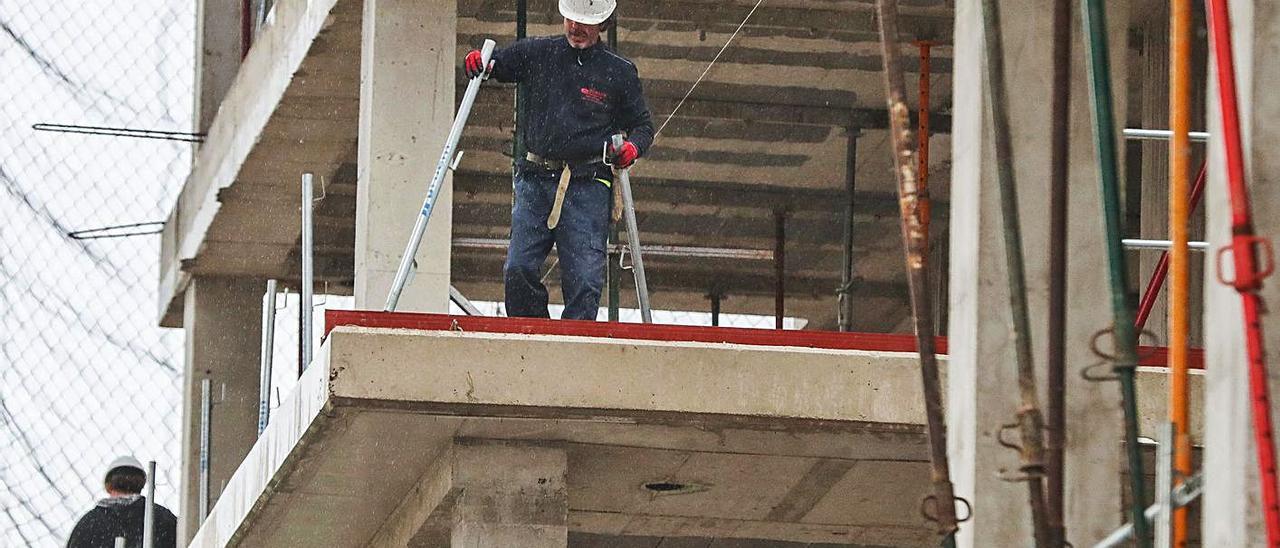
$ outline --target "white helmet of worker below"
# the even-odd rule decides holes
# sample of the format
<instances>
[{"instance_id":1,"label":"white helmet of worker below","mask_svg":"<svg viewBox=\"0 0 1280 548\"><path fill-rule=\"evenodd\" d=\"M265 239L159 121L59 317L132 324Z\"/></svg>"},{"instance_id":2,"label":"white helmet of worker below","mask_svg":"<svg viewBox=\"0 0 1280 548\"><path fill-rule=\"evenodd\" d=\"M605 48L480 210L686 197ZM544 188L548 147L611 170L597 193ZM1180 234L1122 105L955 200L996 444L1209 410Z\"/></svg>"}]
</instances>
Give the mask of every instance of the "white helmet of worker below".
<instances>
[{"instance_id":1,"label":"white helmet of worker below","mask_svg":"<svg viewBox=\"0 0 1280 548\"><path fill-rule=\"evenodd\" d=\"M559 10L563 17L581 24L592 25L603 23L612 15L616 7L616 0L559 0Z\"/></svg>"},{"instance_id":2,"label":"white helmet of worker below","mask_svg":"<svg viewBox=\"0 0 1280 548\"><path fill-rule=\"evenodd\" d=\"M110 473L118 468L127 467L134 468L146 474L146 469L141 462L132 456L125 455L116 458L108 465L104 474L104 480L105 482L105 477L110 475Z\"/></svg>"}]
</instances>

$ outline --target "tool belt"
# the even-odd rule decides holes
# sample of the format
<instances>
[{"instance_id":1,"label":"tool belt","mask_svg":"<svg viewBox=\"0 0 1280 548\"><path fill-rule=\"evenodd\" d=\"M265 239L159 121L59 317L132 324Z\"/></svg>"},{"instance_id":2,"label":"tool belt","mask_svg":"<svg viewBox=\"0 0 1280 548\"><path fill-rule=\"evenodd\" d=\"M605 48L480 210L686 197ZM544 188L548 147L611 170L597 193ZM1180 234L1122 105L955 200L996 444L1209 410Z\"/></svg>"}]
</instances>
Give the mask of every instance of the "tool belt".
<instances>
[{"instance_id":1,"label":"tool belt","mask_svg":"<svg viewBox=\"0 0 1280 548\"><path fill-rule=\"evenodd\" d=\"M567 167L573 168L575 167L579 168L590 165L604 163L601 159L590 158L574 161L558 160L546 159L532 152L527 152L525 156L526 161L536 166L549 171L558 172L562 171Z\"/></svg>"}]
</instances>

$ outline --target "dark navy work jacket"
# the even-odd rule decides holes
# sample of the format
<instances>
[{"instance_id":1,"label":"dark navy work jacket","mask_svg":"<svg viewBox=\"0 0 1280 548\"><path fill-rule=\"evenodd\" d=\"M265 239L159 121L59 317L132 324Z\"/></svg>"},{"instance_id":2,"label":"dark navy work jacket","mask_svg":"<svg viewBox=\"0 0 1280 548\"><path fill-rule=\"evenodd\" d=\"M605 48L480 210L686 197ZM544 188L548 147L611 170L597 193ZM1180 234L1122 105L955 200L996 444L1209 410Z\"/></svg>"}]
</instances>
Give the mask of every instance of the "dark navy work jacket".
<instances>
[{"instance_id":1,"label":"dark navy work jacket","mask_svg":"<svg viewBox=\"0 0 1280 548\"><path fill-rule=\"evenodd\" d=\"M653 142L654 129L635 65L614 52L602 42L590 48L579 50L572 47L565 36L524 39L494 53L493 77L502 82L517 82L522 84L525 114L523 136L527 150L548 159L574 162L601 158L603 144L619 131L627 132L627 139L636 145L642 156Z\"/></svg>"}]
</instances>

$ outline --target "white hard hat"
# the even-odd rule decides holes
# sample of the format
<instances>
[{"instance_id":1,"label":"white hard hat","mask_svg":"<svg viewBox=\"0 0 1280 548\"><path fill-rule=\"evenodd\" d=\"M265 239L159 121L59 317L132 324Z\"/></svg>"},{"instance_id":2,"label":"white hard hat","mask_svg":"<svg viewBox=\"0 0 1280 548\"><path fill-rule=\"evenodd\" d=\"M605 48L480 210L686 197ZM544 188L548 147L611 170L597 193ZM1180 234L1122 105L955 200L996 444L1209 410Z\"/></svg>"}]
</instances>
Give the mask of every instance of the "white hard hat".
<instances>
[{"instance_id":1,"label":"white hard hat","mask_svg":"<svg viewBox=\"0 0 1280 548\"><path fill-rule=\"evenodd\" d=\"M616 0L559 0L559 9L562 16L581 24L594 25L602 23L610 17L616 8Z\"/></svg>"},{"instance_id":2,"label":"white hard hat","mask_svg":"<svg viewBox=\"0 0 1280 548\"><path fill-rule=\"evenodd\" d=\"M105 476L109 476L113 471L119 468L126 467L134 468L145 474L146 470L141 462L132 456L126 455L115 458L107 467L104 476L104 482L105 480Z\"/></svg>"}]
</instances>

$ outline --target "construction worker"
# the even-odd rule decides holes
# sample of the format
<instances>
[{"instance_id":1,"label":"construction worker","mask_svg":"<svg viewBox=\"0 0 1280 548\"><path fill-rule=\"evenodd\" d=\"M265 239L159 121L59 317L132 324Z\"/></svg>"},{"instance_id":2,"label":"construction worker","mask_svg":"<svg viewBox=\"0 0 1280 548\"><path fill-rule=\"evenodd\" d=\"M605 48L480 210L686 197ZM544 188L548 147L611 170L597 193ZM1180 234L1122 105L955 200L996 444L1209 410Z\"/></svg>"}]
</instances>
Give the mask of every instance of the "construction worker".
<instances>
[{"instance_id":1,"label":"construction worker","mask_svg":"<svg viewBox=\"0 0 1280 548\"><path fill-rule=\"evenodd\" d=\"M543 285L541 269L554 243L557 248L565 308L561 318L596 320L604 278L607 236L612 209L612 171L605 161L620 169L628 167L652 144L654 130L635 65L602 43L601 34L615 24L615 0L560 0L559 8L564 20L564 35L526 39L494 52L489 67L484 67L480 51L469 52L464 63L468 79L487 69L498 81L522 84L525 122L521 132L528 154L517 162L511 240L504 268L506 314L513 317L549 317L547 288ZM620 131L626 135L625 143L615 151L607 142Z\"/></svg>"},{"instance_id":2,"label":"construction worker","mask_svg":"<svg viewBox=\"0 0 1280 548\"><path fill-rule=\"evenodd\" d=\"M125 546L132 548L142 547L144 520L147 500L140 494L148 479L141 463L132 456L122 456L111 462L107 468L104 481L108 497L101 500L78 521L67 542L67 548L114 548L118 537L124 538ZM166 508L156 503L154 510L154 548L173 548L176 544L176 517Z\"/></svg>"}]
</instances>

